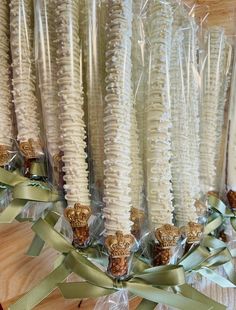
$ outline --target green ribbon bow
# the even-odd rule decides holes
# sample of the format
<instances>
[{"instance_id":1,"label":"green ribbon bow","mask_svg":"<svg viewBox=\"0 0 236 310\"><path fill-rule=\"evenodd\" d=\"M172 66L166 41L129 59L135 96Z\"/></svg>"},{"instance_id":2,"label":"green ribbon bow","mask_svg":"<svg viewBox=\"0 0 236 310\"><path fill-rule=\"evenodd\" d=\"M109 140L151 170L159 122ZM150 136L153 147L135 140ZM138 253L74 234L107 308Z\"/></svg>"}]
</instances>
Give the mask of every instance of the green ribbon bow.
<instances>
[{"instance_id":1,"label":"green ribbon bow","mask_svg":"<svg viewBox=\"0 0 236 310\"><path fill-rule=\"evenodd\" d=\"M7 171L0 167L0 183L12 189L13 200L3 211L0 215L0 223L11 223L23 209L28 201L49 202L55 202L61 199L58 192L52 190L48 187L46 183L31 180L16 173Z\"/></svg>"},{"instance_id":2,"label":"green ribbon bow","mask_svg":"<svg viewBox=\"0 0 236 310\"><path fill-rule=\"evenodd\" d=\"M210 195L208 198L208 203L210 207L213 211L214 212L212 215L212 221L206 232L215 230L217 228L223 223L224 218L230 218L230 221L233 228L236 232L236 213L233 211L223 203L220 199L215 196Z\"/></svg>"},{"instance_id":3,"label":"green ribbon bow","mask_svg":"<svg viewBox=\"0 0 236 310\"><path fill-rule=\"evenodd\" d=\"M31 309L40 302L58 286L65 298L94 298L111 294L122 289L126 289L131 293L144 299L138 309L153 309L157 303L165 304L180 309L188 310L191 309L212 309L221 310L226 309L226 307L212 300L185 283L185 271L192 271L209 259L209 251L201 247L191 253L192 257L186 256L182 259L179 265L170 265L151 268L146 264L142 262L135 262L136 268L130 278L125 280L114 280L92 263L86 256L96 258L96 251L90 249L82 251L77 250L44 219L40 219L32 226L32 230L43 240L55 249L62 253L60 260L61 264L47 276L41 283L31 290L14 304L9 308L12 310L26 309ZM74 272L85 280L85 282L75 283L62 283L71 272ZM192 263L195 258L195 264Z\"/></svg>"}]
</instances>

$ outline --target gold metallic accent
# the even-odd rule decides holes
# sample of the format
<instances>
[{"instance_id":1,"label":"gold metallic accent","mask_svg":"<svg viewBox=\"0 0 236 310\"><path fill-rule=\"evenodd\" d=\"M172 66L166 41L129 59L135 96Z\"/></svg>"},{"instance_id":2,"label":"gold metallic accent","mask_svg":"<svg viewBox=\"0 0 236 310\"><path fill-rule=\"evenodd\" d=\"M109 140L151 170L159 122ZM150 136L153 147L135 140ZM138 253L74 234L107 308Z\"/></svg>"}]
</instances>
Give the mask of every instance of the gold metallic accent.
<instances>
[{"instance_id":1,"label":"gold metallic accent","mask_svg":"<svg viewBox=\"0 0 236 310\"><path fill-rule=\"evenodd\" d=\"M215 191L210 191L206 194L209 196L213 196L217 198L219 198L219 193Z\"/></svg>"},{"instance_id":2,"label":"gold metallic accent","mask_svg":"<svg viewBox=\"0 0 236 310\"><path fill-rule=\"evenodd\" d=\"M134 235L138 240L140 237L140 229L143 224L145 219L145 215L144 211L136 208L131 208L131 214L130 219L133 223L131 230L132 235Z\"/></svg>"},{"instance_id":3,"label":"gold metallic accent","mask_svg":"<svg viewBox=\"0 0 236 310\"><path fill-rule=\"evenodd\" d=\"M203 227L201 224L193 222L189 222L186 226L181 227L180 231L187 239L187 243L192 244L196 242L199 242L201 238L203 231Z\"/></svg>"},{"instance_id":4,"label":"gold metallic accent","mask_svg":"<svg viewBox=\"0 0 236 310\"><path fill-rule=\"evenodd\" d=\"M91 215L91 208L88 206L82 205L78 203L76 203L73 208L69 208L65 209L65 215L68 220L73 228L82 227L86 226L88 223L89 218Z\"/></svg>"},{"instance_id":5,"label":"gold metallic accent","mask_svg":"<svg viewBox=\"0 0 236 310\"><path fill-rule=\"evenodd\" d=\"M108 271L115 277L121 277L127 275L128 271L128 261L130 254L131 248L133 245L135 241L134 237L130 234L124 235L121 231L117 231L115 235L108 235L105 241L105 244L108 250L109 256L109 262Z\"/></svg>"},{"instance_id":6,"label":"gold metallic accent","mask_svg":"<svg viewBox=\"0 0 236 310\"><path fill-rule=\"evenodd\" d=\"M84 246L88 240L89 238L89 232L88 221L91 215L91 208L88 206L82 205L78 203L76 203L73 208L66 208L64 212L65 216L70 223L71 226L73 230L73 240L74 244L80 246Z\"/></svg>"},{"instance_id":7,"label":"gold metallic accent","mask_svg":"<svg viewBox=\"0 0 236 310\"><path fill-rule=\"evenodd\" d=\"M5 165L9 162L10 158L10 154L7 146L3 145L0 145L0 166L4 166Z\"/></svg>"},{"instance_id":8,"label":"gold metallic accent","mask_svg":"<svg viewBox=\"0 0 236 310\"><path fill-rule=\"evenodd\" d=\"M19 144L19 148L21 152L26 159L32 159L37 158L39 157L41 152L42 152L42 147L39 141L40 140L36 140L30 139L28 141L20 142Z\"/></svg>"},{"instance_id":9,"label":"gold metallic accent","mask_svg":"<svg viewBox=\"0 0 236 310\"><path fill-rule=\"evenodd\" d=\"M194 206L195 204L195 208L198 216L202 216L206 214L207 210L207 206L202 202L200 200L196 200Z\"/></svg>"},{"instance_id":10,"label":"gold metallic accent","mask_svg":"<svg viewBox=\"0 0 236 310\"><path fill-rule=\"evenodd\" d=\"M160 244L163 248L168 248L176 245L178 241L180 236L180 232L179 228L175 227L174 225L166 224L160 227L161 228L156 229L155 235Z\"/></svg>"}]
</instances>

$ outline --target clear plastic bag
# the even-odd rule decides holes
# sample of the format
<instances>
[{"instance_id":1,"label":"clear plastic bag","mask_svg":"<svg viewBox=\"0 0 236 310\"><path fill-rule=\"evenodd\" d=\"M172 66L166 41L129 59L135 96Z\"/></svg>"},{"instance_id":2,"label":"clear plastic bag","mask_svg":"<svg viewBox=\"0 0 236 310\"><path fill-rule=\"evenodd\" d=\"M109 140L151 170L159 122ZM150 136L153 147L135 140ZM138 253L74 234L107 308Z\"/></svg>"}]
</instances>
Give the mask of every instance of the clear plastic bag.
<instances>
[{"instance_id":1,"label":"clear plastic bag","mask_svg":"<svg viewBox=\"0 0 236 310\"><path fill-rule=\"evenodd\" d=\"M40 126L41 126L40 122L41 116L37 96L36 81L34 57L34 49L33 51L34 39L33 25L34 17L33 4L31 0L12 0L10 4L10 37L13 74L13 94L16 117L17 127L18 132L17 139L19 143L19 149L24 158L26 163L26 174L27 172L28 164L32 160L39 158L43 155Z\"/></svg>"},{"instance_id":2,"label":"clear plastic bag","mask_svg":"<svg viewBox=\"0 0 236 310\"><path fill-rule=\"evenodd\" d=\"M59 114L59 98L58 94L59 90L57 83L57 65L56 61L57 53L57 42L55 22L55 12L57 7L56 2L51 0L47 1L34 1L35 19L35 57L39 87L39 92L41 100L43 119L44 133L45 137L44 138L46 149L46 153L50 164L48 168L49 179L57 188L61 189L63 184L61 166L61 154L60 150L61 144L60 123Z\"/></svg>"}]
</instances>

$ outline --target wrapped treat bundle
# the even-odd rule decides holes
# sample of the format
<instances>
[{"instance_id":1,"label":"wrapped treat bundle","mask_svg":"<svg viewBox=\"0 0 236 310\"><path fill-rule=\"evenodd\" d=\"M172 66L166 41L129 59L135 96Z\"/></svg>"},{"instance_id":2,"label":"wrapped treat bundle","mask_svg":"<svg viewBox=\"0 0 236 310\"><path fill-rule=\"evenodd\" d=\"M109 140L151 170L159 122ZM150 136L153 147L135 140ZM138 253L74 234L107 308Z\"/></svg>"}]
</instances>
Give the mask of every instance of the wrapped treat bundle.
<instances>
[{"instance_id":1,"label":"wrapped treat bundle","mask_svg":"<svg viewBox=\"0 0 236 310\"><path fill-rule=\"evenodd\" d=\"M34 35L33 26L33 4L31 0L12 0L10 3L10 34L13 74L13 88L14 102L17 124L19 148L25 159L26 167L27 167L30 161L39 157L42 156L42 146L40 140L40 121L41 117L39 112L38 101L36 95L36 80L34 63L33 46Z\"/></svg>"},{"instance_id":2,"label":"wrapped treat bundle","mask_svg":"<svg viewBox=\"0 0 236 310\"><path fill-rule=\"evenodd\" d=\"M11 158L11 153L13 149L13 116L12 109L13 111L12 102L11 91L10 68L10 43L9 36L10 32L9 19L9 8L8 1L3 0L0 4L0 54L1 74L0 97L0 104L1 108L0 115L1 119L0 124L0 166L4 166L10 162Z\"/></svg>"},{"instance_id":3,"label":"wrapped treat bundle","mask_svg":"<svg viewBox=\"0 0 236 310\"><path fill-rule=\"evenodd\" d=\"M202 80L203 90L200 113L200 171L201 189L204 194L208 192L219 192L219 177L217 174L217 161L221 143L224 119L224 110L226 93L224 83L225 72L228 47L223 28L215 27L209 29L205 36L205 40L207 48L207 53L205 67ZM222 91L224 97L222 99Z\"/></svg>"},{"instance_id":4,"label":"wrapped treat bundle","mask_svg":"<svg viewBox=\"0 0 236 310\"><path fill-rule=\"evenodd\" d=\"M44 1L38 0L40 1L35 1L35 10L37 18L35 22L36 26L36 35L35 39L36 47L36 61L39 79L39 85L41 98L43 117L43 122L46 138L46 143L52 174L53 183L57 184L58 186L60 173L60 144L59 103L57 79L57 75L56 52L57 48L56 41L56 29L54 19L56 5L54 0Z\"/></svg>"},{"instance_id":5,"label":"wrapped treat bundle","mask_svg":"<svg viewBox=\"0 0 236 310\"><path fill-rule=\"evenodd\" d=\"M232 48L222 27L211 27L200 37L199 24L181 1L165 0L17 0L4 1L0 2L0 66L3 72L0 87L0 190L10 188L13 194L7 212L1 212L0 221L16 218L29 202L42 203L43 215L38 206L32 229L36 235L28 251L29 255L38 256L45 242L62 254L56 262L57 267L35 288L22 297L11 309L32 309L54 289L59 288L66 298L83 298L111 296L98 303L101 308L104 300L114 301L120 310L122 298L128 304L128 293L145 299L139 309L151 309L162 303L181 309L226 309L192 288L188 283L197 273L223 286L236 287L236 276L233 270L231 248L221 239L220 230L228 217L236 231L235 213L236 209L236 122L235 93L236 71L234 63L231 100L228 115L228 141L225 123L231 74ZM26 177L21 175L21 170L8 171L14 137L11 101L11 57L13 78L13 95L17 123L19 148L24 158ZM44 134L45 152L50 162L45 180L31 173L33 164L39 166L44 146L40 140L41 130ZM231 210L216 196L208 195L207 204L203 197L207 192L220 192L225 173L227 181L227 195ZM84 281L75 283L65 281L73 271ZM217 273L219 265L225 268L227 279ZM205 210L199 215L199 204ZM228 149L222 157L226 143ZM17 169L22 162L16 160ZM224 173L223 162L227 169Z\"/></svg>"},{"instance_id":6,"label":"wrapped treat bundle","mask_svg":"<svg viewBox=\"0 0 236 310\"><path fill-rule=\"evenodd\" d=\"M173 20L171 8L167 1L158 1L152 1L149 8L150 12L149 21L150 57L149 90L147 104L147 117L146 124L147 148L146 152L147 160L147 196L149 217L151 230L155 230L155 235L158 242L155 247L154 252L154 264L158 265L168 263L170 256L170 250L172 246L176 245L179 235L179 229L173 226L173 215L171 173L171 166L170 162L171 156L171 138L170 134L171 122L170 92L169 85L169 70L171 43L172 20Z\"/></svg>"},{"instance_id":7,"label":"wrapped treat bundle","mask_svg":"<svg viewBox=\"0 0 236 310\"><path fill-rule=\"evenodd\" d=\"M172 40L171 65L170 74L171 96L172 136L172 156L171 160L173 192L174 197L175 217L177 226L181 227L181 231L186 238L189 244L200 240L202 228L200 224L197 224L198 220L198 215L195 205L197 200L200 196L199 169L199 160L200 156L199 143L199 101L200 97L199 86L196 79L197 65L197 46L196 42L197 38L197 25L187 15L183 9L175 12L175 25L179 24L181 19L182 22L181 27L176 27Z\"/></svg>"},{"instance_id":8,"label":"wrapped treat bundle","mask_svg":"<svg viewBox=\"0 0 236 310\"><path fill-rule=\"evenodd\" d=\"M134 242L134 238L131 234L131 229L132 223L130 220L131 198L131 116L132 109L131 84L131 45L132 23L132 0L108 1L108 21L107 30L106 69L106 94L105 98L106 102L104 113L104 138L105 168L104 172L105 180L104 198L105 206L104 210L105 224L106 245L108 249L110 260L108 270L113 276L118 277L126 276L128 272L128 262L130 254L130 250Z\"/></svg>"},{"instance_id":9,"label":"wrapped treat bundle","mask_svg":"<svg viewBox=\"0 0 236 310\"><path fill-rule=\"evenodd\" d=\"M62 160L64 164L63 168L65 185L64 186L66 193L65 197L67 201L68 207L64 212L71 225L74 233L74 244L77 246L86 246L89 240L89 232L88 221L91 214L89 189L88 188L88 174L85 147L86 149L85 134L85 129L83 105L83 94L80 65L80 52L79 29L78 15L79 11L79 0L72 0L62 1L57 1L56 17L57 15L57 26L56 30L57 34L57 63L58 67L57 76L57 81L59 89L60 103L60 123L63 155Z\"/></svg>"}]
</instances>

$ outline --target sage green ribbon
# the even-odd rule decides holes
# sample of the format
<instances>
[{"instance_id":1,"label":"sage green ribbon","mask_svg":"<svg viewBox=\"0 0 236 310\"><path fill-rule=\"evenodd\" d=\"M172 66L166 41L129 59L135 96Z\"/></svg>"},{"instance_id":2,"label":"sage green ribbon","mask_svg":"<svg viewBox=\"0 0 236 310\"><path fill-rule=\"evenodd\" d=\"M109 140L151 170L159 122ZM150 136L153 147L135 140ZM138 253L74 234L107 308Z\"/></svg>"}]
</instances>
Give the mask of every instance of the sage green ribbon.
<instances>
[{"instance_id":1,"label":"sage green ribbon","mask_svg":"<svg viewBox=\"0 0 236 310\"><path fill-rule=\"evenodd\" d=\"M16 173L7 171L0 167L0 182L6 186L11 188L12 190L13 199L11 203L0 213L0 223L11 223L22 210L25 206L25 204L29 201L50 202L54 202L60 200L60 196L57 192L52 190L48 187L46 183L41 182L37 181L33 181Z\"/></svg>"},{"instance_id":2,"label":"sage green ribbon","mask_svg":"<svg viewBox=\"0 0 236 310\"><path fill-rule=\"evenodd\" d=\"M226 218L230 218L230 221L233 228L236 232L236 213L228 207L218 198L210 195L208 199L208 203L210 207L213 211L216 211L212 214L214 214L215 218L218 218L218 227L216 224L216 228L208 227L207 232L211 229L213 230L210 231L212 231L217 228L223 223L223 219ZM220 224L220 220L221 218L221 222Z\"/></svg>"},{"instance_id":3,"label":"sage green ribbon","mask_svg":"<svg viewBox=\"0 0 236 310\"><path fill-rule=\"evenodd\" d=\"M122 289L126 289L131 293L144 299L140 306L141 310L145 305L148 309L152 309L156 304L160 303L184 310L195 309L212 309L221 310L226 309L226 307L213 301L209 298L198 292L185 283L185 268L192 270L197 266L192 266L186 256L179 265L170 265L151 268L147 268L146 264L142 262L138 265L139 272L132 274L131 278L121 281L115 280L110 277L93 264L86 256L86 251L80 252L76 249L44 219L39 219L31 228L39 237L65 256L61 264L35 288L30 291L13 305L9 309L18 310L24 305L24 309L30 309L41 301L51 292L53 288L59 287L62 293L65 298L94 298L110 294ZM74 272L86 281L81 283L61 283L70 272ZM207 257L206 253L201 249L198 256L197 264L200 265ZM60 269L69 271L60 274ZM167 287L172 288L173 292L167 291ZM178 294L174 293L178 287ZM93 252L92 256L96 256Z\"/></svg>"}]
</instances>

